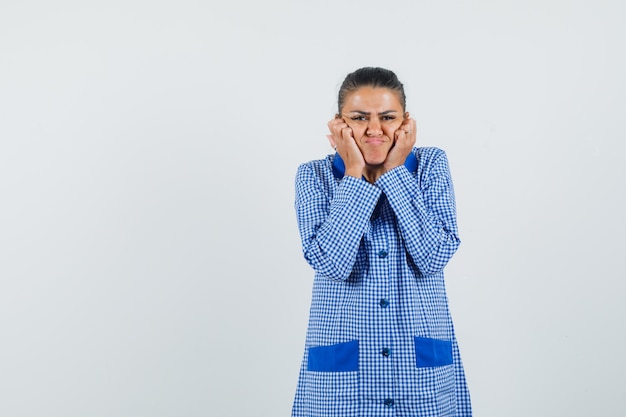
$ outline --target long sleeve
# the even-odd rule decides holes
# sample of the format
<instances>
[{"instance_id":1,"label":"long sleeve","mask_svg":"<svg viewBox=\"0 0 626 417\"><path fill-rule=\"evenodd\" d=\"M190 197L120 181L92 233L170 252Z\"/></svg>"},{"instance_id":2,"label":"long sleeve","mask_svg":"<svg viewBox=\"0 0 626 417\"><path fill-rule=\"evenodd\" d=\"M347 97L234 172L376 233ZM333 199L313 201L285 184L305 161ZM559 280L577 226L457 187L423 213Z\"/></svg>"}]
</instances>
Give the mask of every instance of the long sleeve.
<instances>
[{"instance_id":1,"label":"long sleeve","mask_svg":"<svg viewBox=\"0 0 626 417\"><path fill-rule=\"evenodd\" d=\"M304 164L299 167L296 178L296 210L304 257L316 272L331 279L344 280L350 276L354 265L362 238L381 192L379 188L363 180L347 176L340 180L338 185L328 169L327 182L322 182L320 173L316 174L312 166Z\"/></svg>"},{"instance_id":2,"label":"long sleeve","mask_svg":"<svg viewBox=\"0 0 626 417\"><path fill-rule=\"evenodd\" d=\"M429 159L420 154L421 161L426 161L427 165L420 168L418 177L413 176L403 165L386 173L378 179L377 184L385 194L396 216L405 247L421 274L433 274L441 271L456 251L460 243L457 230L455 199L446 156L443 150L435 148L423 148L421 152L429 152L433 153Z\"/></svg>"}]
</instances>

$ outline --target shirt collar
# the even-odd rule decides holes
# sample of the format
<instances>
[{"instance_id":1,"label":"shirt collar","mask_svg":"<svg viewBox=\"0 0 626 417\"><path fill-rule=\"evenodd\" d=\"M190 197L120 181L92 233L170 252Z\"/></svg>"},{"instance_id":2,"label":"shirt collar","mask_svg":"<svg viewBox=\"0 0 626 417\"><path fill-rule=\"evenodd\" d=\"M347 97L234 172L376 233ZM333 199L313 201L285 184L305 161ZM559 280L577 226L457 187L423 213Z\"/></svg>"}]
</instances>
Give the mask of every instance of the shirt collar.
<instances>
[{"instance_id":1,"label":"shirt collar","mask_svg":"<svg viewBox=\"0 0 626 417\"><path fill-rule=\"evenodd\" d=\"M339 154L335 153L332 160L332 168L335 178L339 179L343 178L345 171L345 165ZM404 164L408 171L414 173L417 169L417 165L418 165L416 156L411 152L407 157Z\"/></svg>"}]
</instances>

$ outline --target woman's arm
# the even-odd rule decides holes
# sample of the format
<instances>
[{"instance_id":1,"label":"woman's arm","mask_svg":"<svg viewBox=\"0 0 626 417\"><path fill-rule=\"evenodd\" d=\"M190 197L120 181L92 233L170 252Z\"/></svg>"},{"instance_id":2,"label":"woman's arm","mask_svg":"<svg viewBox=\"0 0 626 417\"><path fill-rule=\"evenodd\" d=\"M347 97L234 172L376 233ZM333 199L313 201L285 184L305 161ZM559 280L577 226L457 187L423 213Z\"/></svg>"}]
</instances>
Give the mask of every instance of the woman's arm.
<instances>
[{"instance_id":1,"label":"woman's arm","mask_svg":"<svg viewBox=\"0 0 626 417\"><path fill-rule=\"evenodd\" d=\"M327 190L322 187L322 182L310 165L304 164L299 167L296 178L296 200L295 204L304 257L317 273L335 280L344 280L349 277L354 265L362 238L381 192L379 188L361 179L346 176L340 181L331 201Z\"/></svg>"},{"instance_id":2,"label":"woman's arm","mask_svg":"<svg viewBox=\"0 0 626 417\"><path fill-rule=\"evenodd\" d=\"M444 151L434 148L424 148L419 158L423 159L420 165L426 161L421 178L421 183L403 166L397 167L381 176L376 183L386 195L397 218L401 234L407 251L422 274L433 274L441 271L456 251L460 243L457 229L454 193L447 160Z\"/></svg>"}]
</instances>

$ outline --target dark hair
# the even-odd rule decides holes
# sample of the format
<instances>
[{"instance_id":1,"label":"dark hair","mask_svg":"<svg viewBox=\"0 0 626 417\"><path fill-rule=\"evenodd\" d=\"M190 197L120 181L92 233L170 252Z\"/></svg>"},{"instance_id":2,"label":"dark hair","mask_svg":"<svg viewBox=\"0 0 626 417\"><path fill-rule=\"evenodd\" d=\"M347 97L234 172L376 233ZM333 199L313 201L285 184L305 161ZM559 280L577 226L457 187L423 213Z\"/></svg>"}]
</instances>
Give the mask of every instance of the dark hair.
<instances>
[{"instance_id":1,"label":"dark hair","mask_svg":"<svg viewBox=\"0 0 626 417\"><path fill-rule=\"evenodd\" d=\"M380 67L363 67L347 75L342 84L339 90L338 97L338 113L340 113L347 95L352 92L362 87L385 88L392 90L398 94L400 102L404 111L406 111L406 98L403 85L399 80L394 72Z\"/></svg>"}]
</instances>

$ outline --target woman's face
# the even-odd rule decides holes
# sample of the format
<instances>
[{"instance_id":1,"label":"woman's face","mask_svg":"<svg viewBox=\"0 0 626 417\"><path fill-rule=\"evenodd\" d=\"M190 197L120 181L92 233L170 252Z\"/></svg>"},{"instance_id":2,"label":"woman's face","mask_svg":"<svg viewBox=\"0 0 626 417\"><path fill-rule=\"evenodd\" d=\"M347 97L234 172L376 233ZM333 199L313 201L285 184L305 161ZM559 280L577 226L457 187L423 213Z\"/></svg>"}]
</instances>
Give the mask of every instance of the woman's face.
<instances>
[{"instance_id":1,"label":"woman's face","mask_svg":"<svg viewBox=\"0 0 626 417\"><path fill-rule=\"evenodd\" d=\"M405 117L402 106L397 93L387 88L371 87L366 86L349 93L345 98L341 116L352 130L354 138L366 162L369 166L382 165L394 143L395 132L401 125Z\"/></svg>"}]
</instances>

